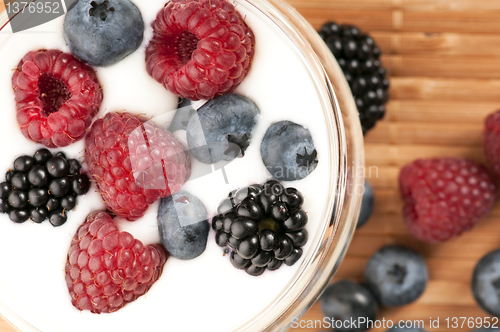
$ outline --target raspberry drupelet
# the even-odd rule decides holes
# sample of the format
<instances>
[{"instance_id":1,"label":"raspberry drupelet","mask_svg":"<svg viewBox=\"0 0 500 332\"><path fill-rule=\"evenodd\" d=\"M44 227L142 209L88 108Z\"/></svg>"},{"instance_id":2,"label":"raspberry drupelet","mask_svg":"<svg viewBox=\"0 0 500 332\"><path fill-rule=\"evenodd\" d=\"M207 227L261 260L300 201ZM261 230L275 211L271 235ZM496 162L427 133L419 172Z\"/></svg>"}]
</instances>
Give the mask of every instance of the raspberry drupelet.
<instances>
[{"instance_id":1,"label":"raspberry drupelet","mask_svg":"<svg viewBox=\"0 0 500 332\"><path fill-rule=\"evenodd\" d=\"M77 230L72 240L65 267L66 281L72 303L78 310L88 310L94 313L109 313L114 312L145 294L160 276L168 255L161 245L144 245L127 232L120 232L107 212L97 212L89 215L86 220Z\"/></svg>"},{"instance_id":2,"label":"raspberry drupelet","mask_svg":"<svg viewBox=\"0 0 500 332\"><path fill-rule=\"evenodd\" d=\"M17 113L16 118L24 137L51 148L66 146L84 137L85 131L90 125L99 108L103 98L101 88L94 70L90 67L70 54L64 53L58 50L40 50L27 53L19 63L13 74L12 81L15 97Z\"/></svg>"},{"instance_id":3,"label":"raspberry drupelet","mask_svg":"<svg viewBox=\"0 0 500 332\"><path fill-rule=\"evenodd\" d=\"M401 193L405 204L403 213L405 222L411 234L420 240L432 243L445 241L470 229L483 217L490 211L494 204L497 192L497 187L487 169L471 160L458 158L437 158L433 159L419 159L405 166L400 172L399 181Z\"/></svg>"},{"instance_id":4,"label":"raspberry drupelet","mask_svg":"<svg viewBox=\"0 0 500 332\"><path fill-rule=\"evenodd\" d=\"M189 178L191 166L189 157L185 152L183 145L169 132L160 128L151 122L143 122L137 116L127 113L115 113L111 112L94 122L85 140L85 160L108 209L117 215L132 221L143 216L148 206L161 197L167 197L180 190L183 183Z\"/></svg>"},{"instance_id":5,"label":"raspberry drupelet","mask_svg":"<svg viewBox=\"0 0 500 332\"><path fill-rule=\"evenodd\" d=\"M172 93L191 100L210 99L218 95L229 93L240 84L249 71L254 52L255 39L252 30L247 26L239 12L235 9L234 5L225 0L172 0L157 15L157 19L153 23L153 37L146 50L146 61L148 73Z\"/></svg>"}]
</instances>

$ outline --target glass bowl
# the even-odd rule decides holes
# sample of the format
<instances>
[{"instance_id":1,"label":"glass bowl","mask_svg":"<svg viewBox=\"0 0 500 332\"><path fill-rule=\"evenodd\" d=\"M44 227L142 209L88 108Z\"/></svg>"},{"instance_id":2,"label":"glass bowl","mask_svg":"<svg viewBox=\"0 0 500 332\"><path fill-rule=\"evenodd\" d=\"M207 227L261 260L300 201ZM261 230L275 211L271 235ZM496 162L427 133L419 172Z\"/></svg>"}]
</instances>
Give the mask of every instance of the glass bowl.
<instances>
[{"instance_id":1,"label":"glass bowl","mask_svg":"<svg viewBox=\"0 0 500 332\"><path fill-rule=\"evenodd\" d=\"M278 295L257 314L231 329L238 331L283 331L290 327L291 321L302 315L317 299L327 285L340 264L349 244L355 229L360 207L362 190L364 179L362 170L364 166L363 139L357 111L351 92L342 72L336 61L317 33L305 19L288 4L280 0L237 0L237 6L247 12L254 14L269 25L293 48L309 75L321 105L327 133L329 150L328 170L329 178L323 179L329 188L325 206L321 206L321 215L318 225L309 240L308 246L299 262L294 274ZM20 313L19 308L7 305L3 300L0 293L0 313L16 327L22 331L43 331L28 317ZM0 37L0 60L9 39L18 37L13 34L4 32ZM0 26L4 26L8 19L3 11L0 15ZM0 288L4 286L0 276Z\"/></svg>"}]
</instances>

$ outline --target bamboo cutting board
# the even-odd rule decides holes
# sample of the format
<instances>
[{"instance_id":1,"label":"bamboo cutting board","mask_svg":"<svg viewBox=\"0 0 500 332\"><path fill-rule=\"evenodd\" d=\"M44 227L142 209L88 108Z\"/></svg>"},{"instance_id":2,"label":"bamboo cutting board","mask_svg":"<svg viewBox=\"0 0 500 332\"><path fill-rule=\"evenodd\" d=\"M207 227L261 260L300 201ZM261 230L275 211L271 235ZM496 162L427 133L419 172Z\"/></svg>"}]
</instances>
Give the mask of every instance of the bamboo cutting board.
<instances>
[{"instance_id":1,"label":"bamboo cutting board","mask_svg":"<svg viewBox=\"0 0 500 332\"><path fill-rule=\"evenodd\" d=\"M401 211L402 204L397 187L397 176L401 166L417 158L447 156L468 157L484 163L481 141L483 121L486 115L500 108L500 0L287 0L317 29L328 20L354 24L372 35L382 50L382 62L388 70L391 82L391 97L386 116L365 138L366 164L373 167L369 179L375 189L376 199L375 212L366 225L357 232L334 280L347 278L362 281L364 265L370 256L383 245L396 243L411 246L423 255L429 268L430 280L424 294L413 304L398 308L381 308L378 318L395 321L413 319L424 320L427 331L471 331L468 327L454 329L445 327L446 317L487 317L486 313L476 306L470 290L470 280L475 263L486 253L500 247L500 202L494 209L474 230L444 244L428 245L412 238L402 222ZM320 307L317 303L302 317L302 321L323 319ZM6 322L0 319L0 332L16 331ZM327 330L317 325L317 328L307 329L296 328L289 331L312 332ZM440 319L440 328L429 328L429 318Z\"/></svg>"}]
</instances>

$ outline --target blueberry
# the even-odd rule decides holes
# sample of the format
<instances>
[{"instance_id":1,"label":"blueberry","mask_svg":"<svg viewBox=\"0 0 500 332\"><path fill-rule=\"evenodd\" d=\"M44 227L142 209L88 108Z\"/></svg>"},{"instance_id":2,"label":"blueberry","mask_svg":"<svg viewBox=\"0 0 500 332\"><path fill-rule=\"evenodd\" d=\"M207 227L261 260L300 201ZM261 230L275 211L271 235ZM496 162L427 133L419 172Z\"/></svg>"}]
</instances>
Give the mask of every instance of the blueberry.
<instances>
[{"instance_id":1,"label":"blueberry","mask_svg":"<svg viewBox=\"0 0 500 332\"><path fill-rule=\"evenodd\" d=\"M143 40L144 24L140 11L133 3L128 0L80 0L69 9L66 15L64 23L64 37L72 53L77 57L93 66L108 66L118 62L133 52L139 47Z\"/></svg>"},{"instance_id":2,"label":"blueberry","mask_svg":"<svg viewBox=\"0 0 500 332\"><path fill-rule=\"evenodd\" d=\"M402 321L394 322L395 326L394 326L386 331L387 332L427 332L426 330L421 327L417 326L414 324L409 324L411 323L403 320Z\"/></svg>"},{"instance_id":3,"label":"blueberry","mask_svg":"<svg viewBox=\"0 0 500 332\"><path fill-rule=\"evenodd\" d=\"M428 271L424 260L420 254L406 247L398 245L390 245L382 248L375 253L366 264L364 273L366 282L371 288L376 296L383 305L390 306L398 306L407 304L416 300L424 291L428 281Z\"/></svg>"},{"instance_id":4,"label":"blueberry","mask_svg":"<svg viewBox=\"0 0 500 332\"><path fill-rule=\"evenodd\" d=\"M267 169L276 179L281 180L290 181L303 179L315 169L318 163L318 156L310 133L308 129L298 124L288 121L281 121L269 127L263 139L261 146L261 153L262 159Z\"/></svg>"},{"instance_id":5,"label":"blueberry","mask_svg":"<svg viewBox=\"0 0 500 332\"><path fill-rule=\"evenodd\" d=\"M187 130L187 126L191 117L196 111L191 105L191 100L184 98L179 98L179 104L175 114L168 129L171 133L178 130Z\"/></svg>"},{"instance_id":6,"label":"blueberry","mask_svg":"<svg viewBox=\"0 0 500 332\"><path fill-rule=\"evenodd\" d=\"M341 280L327 287L320 299L321 307L324 316L331 318L334 325L333 320L338 320L350 322L356 322L355 327L348 324L341 324L344 326L335 330L341 332L360 332L368 329L367 324L359 324L357 319L362 318L374 321L378 310L378 305L373 295L365 285L355 282L347 280Z\"/></svg>"},{"instance_id":7,"label":"blueberry","mask_svg":"<svg viewBox=\"0 0 500 332\"><path fill-rule=\"evenodd\" d=\"M372 187L369 182L365 180L360 214L358 218L357 224L357 228L363 226L370 217L372 213L374 204L374 192Z\"/></svg>"},{"instance_id":8,"label":"blueberry","mask_svg":"<svg viewBox=\"0 0 500 332\"><path fill-rule=\"evenodd\" d=\"M500 291L500 249L489 253L480 259L474 269L472 277L471 286L473 295L477 303L482 309L491 314L496 316L500 316L500 299L498 295Z\"/></svg>"},{"instance_id":9,"label":"blueberry","mask_svg":"<svg viewBox=\"0 0 500 332\"><path fill-rule=\"evenodd\" d=\"M210 226L207 220L207 213L205 207L198 198L186 191L182 190L171 196L162 199L158 211L158 225L162 243L169 253L174 257L184 260L192 259L202 254L205 249Z\"/></svg>"},{"instance_id":10,"label":"blueberry","mask_svg":"<svg viewBox=\"0 0 500 332\"><path fill-rule=\"evenodd\" d=\"M213 99L208 102L198 109L197 113L192 115L187 126L187 141L190 149L194 157L202 162L207 164L216 163L222 160L230 161L240 156L244 156L244 152L248 146L252 136L252 131L256 124L257 120L257 116L260 112L256 104L248 98L240 95L232 94L226 94Z\"/></svg>"}]
</instances>

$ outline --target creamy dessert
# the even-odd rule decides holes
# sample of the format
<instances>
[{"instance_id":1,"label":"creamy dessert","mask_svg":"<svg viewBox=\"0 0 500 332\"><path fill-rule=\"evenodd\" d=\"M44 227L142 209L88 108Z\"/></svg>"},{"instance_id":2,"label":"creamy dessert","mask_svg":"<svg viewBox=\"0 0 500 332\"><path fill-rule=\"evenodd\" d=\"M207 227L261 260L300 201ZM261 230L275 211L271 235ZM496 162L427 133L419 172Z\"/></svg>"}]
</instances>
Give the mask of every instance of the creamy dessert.
<instances>
[{"instance_id":1,"label":"creamy dessert","mask_svg":"<svg viewBox=\"0 0 500 332\"><path fill-rule=\"evenodd\" d=\"M312 136L319 161L314 171L301 180L282 183L299 189L304 197L303 210L307 212L309 240L299 261L294 266L284 266L276 271L267 271L259 277L250 276L232 266L224 252L215 242L215 231L210 231L206 249L198 258L186 261L171 257L167 259L161 276L152 286L148 293L114 313L97 315L86 311L79 312L72 304L64 278L64 267L72 237L79 226L91 212L106 209L94 185L85 196L79 197L78 204L64 225L54 228L49 223L37 224L28 221L22 224L13 223L5 214L0 214L0 263L6 272L0 274L0 302L14 314L8 317L15 323L22 321L41 331L64 331L113 330L132 331L157 328L179 331L230 331L247 322L275 301L290 286L304 260L310 257L326 221L322 219L329 195L329 180L333 168L329 163L331 151L326 121L314 82L304 57L280 29L258 9L247 3L236 1L236 7L255 34L255 54L248 74L234 92L252 99L259 106L260 113L245 155L226 164L223 168L207 172L207 165L191 157L192 174L205 174L188 180L181 188L199 198L206 208L210 219L217 214L217 206L231 191L256 183L263 183L272 177L262 161L260 149L266 131L274 122L291 121L308 128ZM103 117L107 112L122 111L154 117L161 115L159 123L166 127L176 111L178 98L147 74L145 62L145 49L152 37L151 23L165 2L153 0L146 2L136 2L146 26L144 39L139 49L119 62L108 67L94 67L103 91L103 99L97 118ZM44 48L70 52L63 37L63 17L18 34L7 33L7 26L0 37L0 95L5 102L0 123L0 136L2 140L2 157L0 161L0 172L6 172L14 159L20 155L33 153L41 147L23 136L16 122L16 112L11 82L12 70L27 52ZM127 231L146 245L160 243L157 221L158 202L149 206L144 216L132 223L124 219L116 222L121 231ZM83 159L84 141L82 140L54 151L63 151L70 157ZM182 129L173 134L182 138L186 135ZM197 108L204 102L195 102Z\"/></svg>"}]
</instances>

